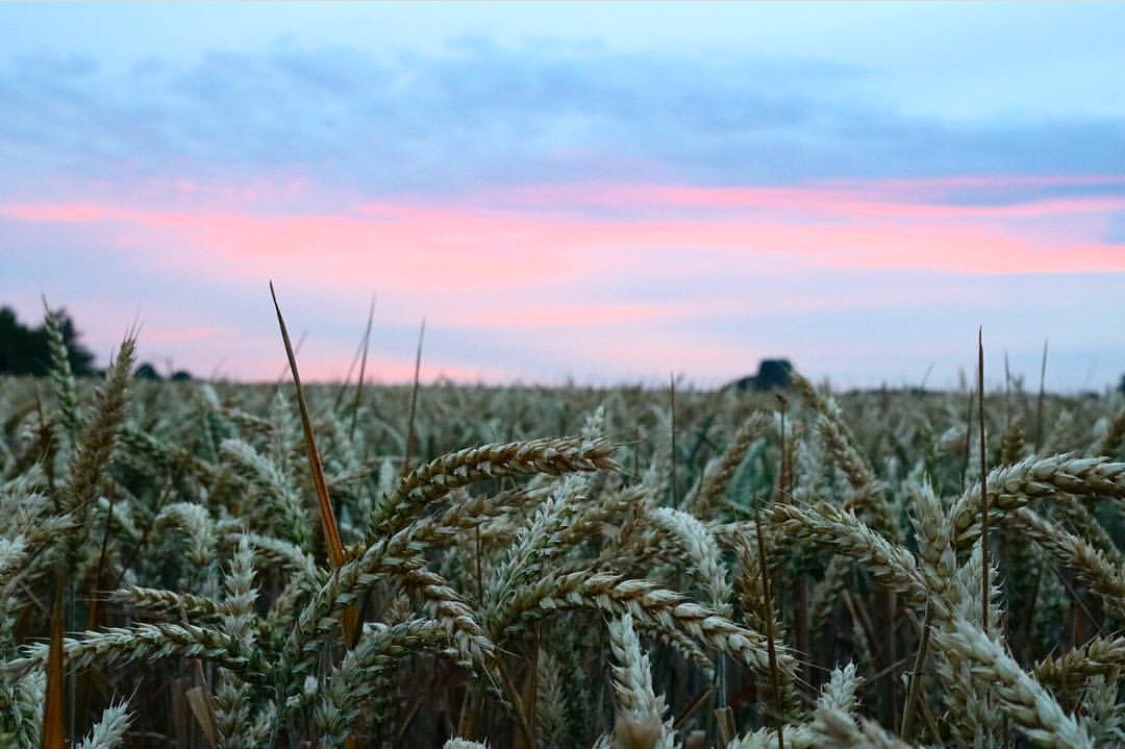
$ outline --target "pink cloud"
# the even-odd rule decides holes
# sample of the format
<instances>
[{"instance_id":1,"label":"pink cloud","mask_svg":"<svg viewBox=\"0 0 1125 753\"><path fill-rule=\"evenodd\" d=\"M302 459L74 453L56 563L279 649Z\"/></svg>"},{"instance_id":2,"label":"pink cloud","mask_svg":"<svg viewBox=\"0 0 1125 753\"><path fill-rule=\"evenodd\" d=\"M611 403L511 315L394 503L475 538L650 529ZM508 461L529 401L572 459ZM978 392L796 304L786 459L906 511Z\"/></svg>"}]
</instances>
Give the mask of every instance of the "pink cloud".
<instances>
[{"instance_id":1,"label":"pink cloud","mask_svg":"<svg viewBox=\"0 0 1125 753\"><path fill-rule=\"evenodd\" d=\"M84 203L13 203L0 206L0 217L5 217L26 222L43 223L86 223L100 220L106 217L106 208L94 204Z\"/></svg>"},{"instance_id":2,"label":"pink cloud","mask_svg":"<svg viewBox=\"0 0 1125 753\"><path fill-rule=\"evenodd\" d=\"M720 187L629 185L604 185L600 184L523 187L494 195L492 199L519 207L610 207L633 211L704 210L721 211L782 212L810 216L819 215L852 218L861 217L966 219L1039 217L1048 215L1125 211L1125 196L1101 196L989 204L942 203L932 200L903 201L904 189L921 188L953 189L959 187L1067 186L1112 185L1108 175L1103 182L1078 180L1074 183L1044 178L1040 182L1014 183L966 179L963 185L952 179L946 182L878 181L857 182L833 187L832 183L801 187ZM1116 181L1125 186L1125 177Z\"/></svg>"},{"instance_id":3,"label":"pink cloud","mask_svg":"<svg viewBox=\"0 0 1125 753\"><path fill-rule=\"evenodd\" d=\"M953 176L930 178L879 179L874 181L840 180L820 181L824 185L834 185L852 187L877 184L890 190L913 189L923 188L927 189L950 190L970 188L1004 189L1011 188L1078 187L1125 185L1125 175L1103 174L1089 174L1087 175L1000 175L978 176Z\"/></svg>"},{"instance_id":4,"label":"pink cloud","mask_svg":"<svg viewBox=\"0 0 1125 753\"><path fill-rule=\"evenodd\" d=\"M686 316L699 313L705 309L703 305L666 303L656 304L633 303L593 304L570 304L545 301L538 303L528 301L524 308L525 299L521 299L514 313L511 303L502 307L470 312L457 318L457 325L509 328L530 328L559 326L582 327L637 324L679 320Z\"/></svg>"}]
</instances>

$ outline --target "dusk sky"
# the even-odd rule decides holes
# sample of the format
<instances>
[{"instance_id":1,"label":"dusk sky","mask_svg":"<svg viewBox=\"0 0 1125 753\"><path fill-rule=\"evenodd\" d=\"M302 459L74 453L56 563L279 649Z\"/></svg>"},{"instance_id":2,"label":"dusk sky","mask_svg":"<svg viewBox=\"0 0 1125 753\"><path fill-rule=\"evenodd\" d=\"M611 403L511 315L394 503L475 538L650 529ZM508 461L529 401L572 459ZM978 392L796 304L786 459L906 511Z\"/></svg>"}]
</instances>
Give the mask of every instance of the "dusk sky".
<instances>
[{"instance_id":1,"label":"dusk sky","mask_svg":"<svg viewBox=\"0 0 1125 753\"><path fill-rule=\"evenodd\" d=\"M422 376L497 383L661 383L672 373L707 388L753 372L763 357L789 357L806 375L842 386L952 386L975 363L977 328L984 330L989 382L1002 383L1004 356L1034 390L1044 339L1050 339L1049 388L1104 390L1125 370L1125 4L849 3L467 3L0 4L0 300L33 325L42 321L42 297L70 311L102 366L130 326L140 322L140 359L214 378L275 380L286 364L267 284L272 278L294 339L307 332L298 360L305 379L343 379L376 296L369 374L382 383L410 380L419 323L427 319Z\"/></svg>"}]
</instances>

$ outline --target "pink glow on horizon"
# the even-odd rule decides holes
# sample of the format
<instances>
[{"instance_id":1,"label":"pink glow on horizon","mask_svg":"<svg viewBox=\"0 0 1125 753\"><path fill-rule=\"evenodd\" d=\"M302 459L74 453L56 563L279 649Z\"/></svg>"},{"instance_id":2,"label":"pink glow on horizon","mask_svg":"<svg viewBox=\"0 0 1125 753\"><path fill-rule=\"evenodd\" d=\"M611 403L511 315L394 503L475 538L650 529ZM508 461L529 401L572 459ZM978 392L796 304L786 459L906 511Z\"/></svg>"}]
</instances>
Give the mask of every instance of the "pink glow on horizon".
<instances>
[{"instance_id":1,"label":"pink glow on horizon","mask_svg":"<svg viewBox=\"0 0 1125 753\"><path fill-rule=\"evenodd\" d=\"M165 371L184 367L200 378L263 381L288 381L290 377L284 347L268 302L268 294L263 294L263 320L268 323L264 337L251 336L235 323L219 325L204 323L178 327L171 323L181 320L206 321L207 313L195 310L185 311L173 304L149 305L139 311L127 303L100 299L79 302L69 308L81 324L83 339L94 346L100 363L108 362L134 324L137 328L138 363L152 362ZM352 364L354 342L341 349L313 333L298 349L297 358L302 380L309 382L332 382L342 380ZM516 371L461 362L445 357L431 349L423 352L421 378L425 384L441 378L470 382L510 383L520 377ZM410 383L414 373L414 353L389 353L376 335L368 359L366 380L375 383ZM300 309L286 307L287 318L295 330L300 326Z\"/></svg>"},{"instance_id":2,"label":"pink glow on horizon","mask_svg":"<svg viewBox=\"0 0 1125 753\"><path fill-rule=\"evenodd\" d=\"M223 335L223 331L218 328L209 326L193 326L181 328L146 328L142 330L145 341L150 344L158 344L197 342L215 338Z\"/></svg>"},{"instance_id":3,"label":"pink glow on horizon","mask_svg":"<svg viewBox=\"0 0 1125 753\"><path fill-rule=\"evenodd\" d=\"M454 362L440 357L428 358L424 351L419 380L426 385L440 379L469 383L481 382L497 384L512 383L518 379L518 373L506 369L482 367ZM246 379L289 382L291 378L284 351L279 337L277 356L259 355L239 358L236 371L220 365L215 376L240 381ZM313 383L341 382L353 361L338 353L327 353L310 347L307 352L297 354L298 367L302 382ZM414 361L412 357L396 356L375 352L370 354L364 382L378 384L410 384L414 376ZM352 370L353 382L357 377L357 370Z\"/></svg>"},{"instance_id":4,"label":"pink glow on horizon","mask_svg":"<svg viewBox=\"0 0 1125 753\"><path fill-rule=\"evenodd\" d=\"M973 311L986 321L1026 287L1040 289L1054 280L970 280L985 275L1108 273L1096 285L1103 296L1125 273L1125 245L1103 240L1125 208L1125 191L1093 196L1045 191L1014 200L1001 189L1125 185L1125 177L988 178L820 183L790 188L665 185L539 185L447 199L348 196L296 182L242 188L172 182L146 195L134 185L119 199L100 191L59 193L59 200L0 202L0 223L16 237L30 229L28 250L65 236L63 250L45 256L42 275L79 278L100 259L111 259L140 290L72 287L84 297L48 288L49 296L63 296L104 362L130 324L140 322L140 357L165 370L183 366L200 377L267 380L288 376L265 285L272 278L294 335L308 329L309 339L298 358L304 380L340 380L349 369L370 295L377 292L376 331L367 373L376 381L405 384L413 377L413 334L422 315L429 324L421 378L500 383L535 380L663 379L670 370L721 382L769 356L793 357L800 365L854 356L866 347L877 357L878 343L845 343L792 321L854 321L855 311L885 329L908 308L944 326L943 311ZM986 204L950 204L951 191L964 191L958 200L986 196ZM188 300L156 299L173 276L178 284L166 288ZM209 306L219 290L238 305ZM741 330L742 322L767 323L765 328ZM1083 290L1084 280L1070 280L1070 290Z\"/></svg>"},{"instance_id":5,"label":"pink glow on horizon","mask_svg":"<svg viewBox=\"0 0 1125 753\"><path fill-rule=\"evenodd\" d=\"M1125 183L1125 178L1095 175L1076 179L1041 176L1028 178L951 178L940 181L857 181L849 187L715 188L674 185L535 186L495 193L493 205L390 200L355 202L335 213L250 212L203 207L170 209L131 202L72 201L0 204L0 216L29 223L101 225L113 244L131 251L143 265L204 278L297 284L341 295L368 295L375 289L434 298L430 311L455 310L463 323L481 326L545 326L578 322L654 322L693 314L665 306L549 300L526 291L559 290L595 279L627 279L646 274L672 279L752 275L804 269L927 270L974 274L1125 272L1125 245L1102 242L1096 237L1113 213L1125 211L1125 196L1042 199L996 206L899 201L889 187L897 185L1008 185L1014 182L1048 185ZM582 212L592 206L617 208L614 217ZM309 188L293 181L278 188L281 195ZM270 193L254 185L252 193L264 197ZM512 311L518 305L521 315L513 324Z\"/></svg>"}]
</instances>

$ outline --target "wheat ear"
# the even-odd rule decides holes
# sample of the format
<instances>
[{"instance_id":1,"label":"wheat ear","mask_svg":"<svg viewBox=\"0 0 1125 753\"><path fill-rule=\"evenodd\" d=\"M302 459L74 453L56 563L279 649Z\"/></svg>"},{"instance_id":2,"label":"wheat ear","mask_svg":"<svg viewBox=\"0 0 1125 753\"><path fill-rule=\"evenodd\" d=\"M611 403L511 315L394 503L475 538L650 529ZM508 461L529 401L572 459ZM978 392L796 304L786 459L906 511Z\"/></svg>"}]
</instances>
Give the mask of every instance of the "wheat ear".
<instances>
[{"instance_id":1,"label":"wheat ear","mask_svg":"<svg viewBox=\"0 0 1125 753\"><path fill-rule=\"evenodd\" d=\"M129 727L131 719L127 701L119 701L106 708L100 721L95 724L88 734L77 747L83 749L110 749L122 747L124 736Z\"/></svg>"},{"instance_id":2,"label":"wheat ear","mask_svg":"<svg viewBox=\"0 0 1125 753\"><path fill-rule=\"evenodd\" d=\"M535 728L535 739L543 746L549 748L563 747L563 739L566 730L567 712L563 681L558 661L553 654L544 647L540 647L537 666L536 699L534 720Z\"/></svg>"},{"instance_id":3,"label":"wheat ear","mask_svg":"<svg viewBox=\"0 0 1125 753\"><path fill-rule=\"evenodd\" d=\"M975 676L979 677L990 686L1004 709L1008 711L1016 725L1036 744L1057 748L1087 748L1092 746L1092 742L1084 728L1062 710L1054 697L1022 669L1000 644L966 619L955 616L933 633L933 639L939 649L969 663Z\"/></svg>"},{"instance_id":4,"label":"wheat ear","mask_svg":"<svg viewBox=\"0 0 1125 753\"><path fill-rule=\"evenodd\" d=\"M373 532L376 537L394 533L413 515L451 490L484 479L541 473L555 476L575 472L592 472L600 470L615 470L617 466L611 458L613 448L601 439L579 438L543 439L503 444L493 444L462 450L444 455L413 470L402 479L392 495L379 504L373 516Z\"/></svg>"},{"instance_id":5,"label":"wheat ear","mask_svg":"<svg viewBox=\"0 0 1125 753\"><path fill-rule=\"evenodd\" d=\"M731 603L733 591L721 551L715 538L697 518L688 512L667 508L656 508L649 512L647 518L649 523L663 530L678 541L682 551L683 562L697 573L708 600L708 606L718 614L730 618L732 611Z\"/></svg>"},{"instance_id":6,"label":"wheat ear","mask_svg":"<svg viewBox=\"0 0 1125 753\"><path fill-rule=\"evenodd\" d=\"M384 704L393 703L393 698L380 697L376 692L378 677L389 670L401 660L424 651L440 652L448 647L450 635L441 621L417 619L365 634L354 649L347 653L340 665L328 680L321 685L314 717L321 732L321 747L344 747L348 734L360 712L362 703Z\"/></svg>"},{"instance_id":7,"label":"wheat ear","mask_svg":"<svg viewBox=\"0 0 1125 753\"><path fill-rule=\"evenodd\" d=\"M60 323L56 312L51 310L44 296L43 302L45 311L44 324L51 361L50 377L54 385L55 393L63 426L73 443L81 429L81 420L78 409L76 385Z\"/></svg>"},{"instance_id":8,"label":"wheat ear","mask_svg":"<svg viewBox=\"0 0 1125 753\"><path fill-rule=\"evenodd\" d=\"M863 523L852 513L836 509L823 501L806 508L800 508L785 504L774 506L773 517L787 535L806 538L829 547L862 563L876 579L902 596L916 609L923 610L928 600L928 589L920 576L915 558L905 547L893 543Z\"/></svg>"},{"instance_id":9,"label":"wheat ear","mask_svg":"<svg viewBox=\"0 0 1125 753\"><path fill-rule=\"evenodd\" d=\"M656 696L652 684L651 668L647 656L643 653L630 615L626 614L611 621L609 626L610 646L613 657L611 672L617 712L614 730L615 747L637 748L674 747L674 736L670 723L665 720L667 708L662 699Z\"/></svg>"},{"instance_id":10,"label":"wheat ear","mask_svg":"<svg viewBox=\"0 0 1125 753\"><path fill-rule=\"evenodd\" d=\"M699 519L706 519L709 515L710 511L723 497L730 482L754 440L770 425L770 416L762 411L755 411L744 421L723 453L708 469L694 498L692 511Z\"/></svg>"},{"instance_id":11,"label":"wheat ear","mask_svg":"<svg viewBox=\"0 0 1125 753\"><path fill-rule=\"evenodd\" d=\"M452 589L444 579L427 569L424 559L405 548L393 545L401 542L390 540L369 548L358 557L349 560L332 574L301 612L283 650L280 671L291 678L301 677L317 656L320 637L341 627L338 614L356 602L360 595L380 580L380 574L391 575L406 588L418 592L454 637L454 642L462 655L480 661L494 652L494 647L477 622L473 611L458 592Z\"/></svg>"},{"instance_id":12,"label":"wheat ear","mask_svg":"<svg viewBox=\"0 0 1125 753\"><path fill-rule=\"evenodd\" d=\"M1023 508L1015 511L1009 515L1009 524L1028 535L1037 543L1065 563L1097 594L1102 597L1108 610L1118 619L1125 619L1125 574L1120 566L1114 563L1085 540L1045 520L1029 509Z\"/></svg>"},{"instance_id":13,"label":"wheat ear","mask_svg":"<svg viewBox=\"0 0 1125 753\"><path fill-rule=\"evenodd\" d=\"M114 603L121 603L137 610L160 613L167 618L180 618L191 621L206 620L219 620L228 612L221 601L189 593L135 586L124 586L108 594L107 600Z\"/></svg>"},{"instance_id":14,"label":"wheat ear","mask_svg":"<svg viewBox=\"0 0 1125 753\"><path fill-rule=\"evenodd\" d=\"M625 578L615 574L582 571L552 575L516 593L490 626L492 635L519 631L522 623L536 620L549 612L584 607L597 609L608 615L630 614L638 625L647 626L657 631L682 634L701 642L710 649L737 657L757 671L768 672L769 661L765 638L756 632L740 626L679 594L663 589L648 581ZM792 656L779 646L778 662L786 671L792 671L794 664Z\"/></svg>"},{"instance_id":15,"label":"wheat ear","mask_svg":"<svg viewBox=\"0 0 1125 753\"><path fill-rule=\"evenodd\" d=\"M867 749L906 748L910 746L886 730L874 720L858 719L837 709L825 708L818 708L814 713L812 732L819 739L816 747L835 748L863 748Z\"/></svg>"},{"instance_id":16,"label":"wheat ear","mask_svg":"<svg viewBox=\"0 0 1125 753\"><path fill-rule=\"evenodd\" d=\"M1030 457L1014 465L994 469L988 475L987 482L990 516L998 519L1005 514L1029 504L1032 500L1062 492L1080 495L1093 495L1120 499L1125 497L1125 463L1111 462L1101 458L1076 458L1066 453L1044 458ZM979 483L968 490L954 503L949 515L953 528L952 539L959 550L966 547L979 537L979 516L981 489Z\"/></svg>"},{"instance_id":17,"label":"wheat ear","mask_svg":"<svg viewBox=\"0 0 1125 753\"><path fill-rule=\"evenodd\" d=\"M1081 686L1088 677L1119 672L1125 661L1125 637L1107 638L1099 637L1056 657L1050 657L1037 663L1033 670L1034 675L1043 685L1061 688Z\"/></svg>"},{"instance_id":18,"label":"wheat ear","mask_svg":"<svg viewBox=\"0 0 1125 753\"><path fill-rule=\"evenodd\" d=\"M82 631L79 638L66 638L63 645L69 671L74 671L124 660L134 662L173 656L207 659L229 668L264 675L269 668L258 654L245 655L236 641L220 630L198 626L187 625L139 623L129 628L106 628L100 631ZM47 658L47 646L43 644L31 648L25 657L7 662L3 667L5 674L22 674L33 668L43 666Z\"/></svg>"},{"instance_id":19,"label":"wheat ear","mask_svg":"<svg viewBox=\"0 0 1125 753\"><path fill-rule=\"evenodd\" d=\"M27 541L21 534L12 539L0 536L0 595L11 588L9 579L24 567L28 553Z\"/></svg>"},{"instance_id":20,"label":"wheat ear","mask_svg":"<svg viewBox=\"0 0 1125 753\"><path fill-rule=\"evenodd\" d=\"M854 665L850 664L845 667L833 669L829 681L822 686L816 710L837 712L843 719L833 716L827 721L831 728L827 728L816 720L801 724L786 724L781 729L785 746L791 748L832 747L841 743L829 737L837 733L835 728L846 728L859 746L864 747L862 743L871 741L862 738L864 733L856 727L856 722L852 718L859 682ZM777 727L763 727L733 739L727 747L743 749L778 749L779 737Z\"/></svg>"},{"instance_id":21,"label":"wheat ear","mask_svg":"<svg viewBox=\"0 0 1125 753\"><path fill-rule=\"evenodd\" d=\"M110 367L105 384L100 388L95 413L87 425L71 465L70 480L65 493L72 510L85 511L97 498L102 476L116 442L117 434L125 414L136 341L130 336L124 340L114 362Z\"/></svg>"}]
</instances>

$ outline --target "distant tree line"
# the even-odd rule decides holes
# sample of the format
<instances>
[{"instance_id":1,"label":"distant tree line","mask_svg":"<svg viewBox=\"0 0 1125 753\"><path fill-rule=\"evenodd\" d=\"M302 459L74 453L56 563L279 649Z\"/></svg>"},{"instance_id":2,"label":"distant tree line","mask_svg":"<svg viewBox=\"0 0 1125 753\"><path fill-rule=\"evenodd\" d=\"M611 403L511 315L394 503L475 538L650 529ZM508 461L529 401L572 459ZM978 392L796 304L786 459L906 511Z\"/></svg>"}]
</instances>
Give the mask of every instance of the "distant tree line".
<instances>
[{"instance_id":1,"label":"distant tree line","mask_svg":"<svg viewBox=\"0 0 1125 753\"><path fill-rule=\"evenodd\" d=\"M0 309L0 374L18 376L44 376L48 374L51 364L48 332L45 325L30 327L20 322L12 307L5 306ZM61 308L52 312L57 320L73 374L77 376L90 376L100 373L94 366L95 356L79 341L80 335L72 318L65 310ZM152 364L145 362L134 371L135 379L160 380L164 378ZM191 373L183 370L171 372L168 378L173 381L187 381L192 379Z\"/></svg>"},{"instance_id":2,"label":"distant tree line","mask_svg":"<svg viewBox=\"0 0 1125 753\"><path fill-rule=\"evenodd\" d=\"M21 323L12 308L5 306L0 309L0 374L24 376L45 376L50 370L51 362L48 333L44 325L32 328ZM72 371L76 376L95 375L94 355L79 342L79 333L70 315L62 308L54 312L57 319Z\"/></svg>"},{"instance_id":3,"label":"distant tree line","mask_svg":"<svg viewBox=\"0 0 1125 753\"><path fill-rule=\"evenodd\" d=\"M157 381L162 381L164 378L156 368L150 362L142 362L134 372L134 378L142 380ZM192 381L192 375L188 372L184 370L176 370L169 374L168 379L172 381Z\"/></svg>"}]
</instances>

